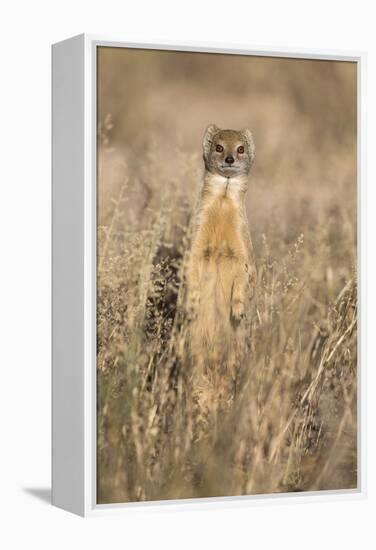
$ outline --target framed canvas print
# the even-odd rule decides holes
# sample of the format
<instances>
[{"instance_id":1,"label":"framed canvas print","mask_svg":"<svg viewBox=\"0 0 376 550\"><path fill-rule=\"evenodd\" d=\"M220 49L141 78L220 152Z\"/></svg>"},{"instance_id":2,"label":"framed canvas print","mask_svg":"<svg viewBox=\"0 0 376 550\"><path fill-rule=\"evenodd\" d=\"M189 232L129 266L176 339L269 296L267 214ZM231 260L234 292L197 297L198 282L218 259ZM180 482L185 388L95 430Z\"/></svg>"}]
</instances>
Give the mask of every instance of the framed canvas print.
<instances>
[{"instance_id":1,"label":"framed canvas print","mask_svg":"<svg viewBox=\"0 0 376 550\"><path fill-rule=\"evenodd\" d=\"M364 368L361 362L361 251L363 156L363 102L364 56L332 53L253 50L226 46L128 44L81 35L53 45L53 110L52 114L53 220L53 504L82 515L107 512L117 507L148 505L195 506L236 502L248 505L262 497L282 499L352 498L364 494Z\"/></svg>"}]
</instances>

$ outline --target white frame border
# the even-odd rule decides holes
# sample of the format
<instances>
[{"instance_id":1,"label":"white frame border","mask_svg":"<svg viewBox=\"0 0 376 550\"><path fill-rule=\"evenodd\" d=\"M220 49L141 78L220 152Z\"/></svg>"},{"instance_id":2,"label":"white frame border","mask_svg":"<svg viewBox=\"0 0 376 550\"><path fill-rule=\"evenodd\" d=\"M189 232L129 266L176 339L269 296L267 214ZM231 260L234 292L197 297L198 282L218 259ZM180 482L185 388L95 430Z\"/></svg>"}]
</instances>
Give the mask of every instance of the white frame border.
<instances>
[{"instance_id":1,"label":"white frame border","mask_svg":"<svg viewBox=\"0 0 376 550\"><path fill-rule=\"evenodd\" d=\"M299 502L323 502L366 498L366 435L367 431L366 420L366 268L366 176L365 141L366 137L365 114L365 78L366 54L321 50L277 49L234 44L181 42L168 43L128 42L89 35L79 35L84 41L84 85L85 91L84 114L84 389L84 516L93 516L124 513L143 513L146 509L155 511L228 508L270 504L291 504ZM358 80L357 186L358 260L358 364L357 368L358 384L358 488L346 490L221 497L113 504L97 504L96 459L96 188L96 88L96 47L112 47L246 55L357 62Z\"/></svg>"}]
</instances>

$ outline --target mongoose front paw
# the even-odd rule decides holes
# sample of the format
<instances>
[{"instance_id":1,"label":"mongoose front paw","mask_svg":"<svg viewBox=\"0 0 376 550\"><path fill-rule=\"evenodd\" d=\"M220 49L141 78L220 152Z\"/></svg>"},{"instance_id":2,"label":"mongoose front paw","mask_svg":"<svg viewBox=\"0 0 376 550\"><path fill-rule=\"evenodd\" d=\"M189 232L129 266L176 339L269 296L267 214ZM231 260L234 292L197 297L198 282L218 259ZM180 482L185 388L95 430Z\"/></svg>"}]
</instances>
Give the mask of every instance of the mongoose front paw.
<instances>
[{"instance_id":1,"label":"mongoose front paw","mask_svg":"<svg viewBox=\"0 0 376 550\"><path fill-rule=\"evenodd\" d=\"M251 286L249 292L249 299L252 300L254 298L255 294L255 287L253 286Z\"/></svg>"},{"instance_id":2,"label":"mongoose front paw","mask_svg":"<svg viewBox=\"0 0 376 550\"><path fill-rule=\"evenodd\" d=\"M239 300L237 300L232 303L231 312L231 319L233 323L236 327L245 317L245 312L244 303Z\"/></svg>"}]
</instances>

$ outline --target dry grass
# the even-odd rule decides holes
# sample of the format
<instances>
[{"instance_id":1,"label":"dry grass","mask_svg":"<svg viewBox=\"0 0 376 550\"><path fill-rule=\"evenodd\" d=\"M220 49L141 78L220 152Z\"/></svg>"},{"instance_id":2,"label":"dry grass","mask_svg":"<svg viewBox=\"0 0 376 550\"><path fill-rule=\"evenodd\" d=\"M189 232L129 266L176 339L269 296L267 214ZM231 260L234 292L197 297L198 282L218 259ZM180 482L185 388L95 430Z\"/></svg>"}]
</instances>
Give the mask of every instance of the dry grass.
<instances>
[{"instance_id":1,"label":"dry grass","mask_svg":"<svg viewBox=\"0 0 376 550\"><path fill-rule=\"evenodd\" d=\"M210 84L201 80L206 68L202 60L196 63L189 57L186 65L193 68L189 91L202 115L193 117L190 106L185 113L166 107L181 95L180 81L175 76L174 85L153 88L151 113L163 115L163 124L156 124L151 115L146 119L156 131L138 135L139 122L129 117L130 128L121 130L123 120L113 76L124 58L110 52L102 61L99 119L101 124L98 154L98 357L98 503L347 488L356 487L357 474L356 357L357 349L356 238L356 130L353 116L356 100L354 89L355 73L350 64L314 65L310 62L286 61L282 69L279 60L256 61L241 78L253 75L252 86L219 93L215 110L209 101L204 117L204 98ZM235 96L242 98L230 127L251 126L254 130L258 153L248 195L248 212L255 248L259 280L247 342L248 351L233 407L228 411L203 410L195 399L191 379L192 367L185 352L185 327L179 315L182 258L189 246L189 226L201 178L200 137L208 121L220 124L223 107L232 108ZM251 120L240 121L245 100L250 105L257 101ZM165 65L153 58L149 70L162 79ZM180 140L174 129L168 134L168 122L173 129L178 112L179 130L190 138ZM139 115L148 100L143 92L139 101ZM270 67L279 71L270 89ZM106 111L114 111L114 129ZM177 69L168 58L173 71L184 71L184 63ZM129 137L134 129L135 142ZM138 109L135 97L132 109Z\"/></svg>"}]
</instances>

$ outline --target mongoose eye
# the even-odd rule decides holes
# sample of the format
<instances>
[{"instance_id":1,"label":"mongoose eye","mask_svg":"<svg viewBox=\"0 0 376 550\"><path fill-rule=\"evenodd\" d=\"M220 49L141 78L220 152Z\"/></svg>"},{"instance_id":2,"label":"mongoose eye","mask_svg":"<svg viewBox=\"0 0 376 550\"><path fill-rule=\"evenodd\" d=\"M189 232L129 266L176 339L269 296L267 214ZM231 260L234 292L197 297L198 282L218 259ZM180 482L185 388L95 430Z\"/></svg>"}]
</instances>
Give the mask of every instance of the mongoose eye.
<instances>
[{"instance_id":1,"label":"mongoose eye","mask_svg":"<svg viewBox=\"0 0 376 550\"><path fill-rule=\"evenodd\" d=\"M224 149L223 146L219 145L218 143L216 146L216 151L219 152L223 152Z\"/></svg>"},{"instance_id":2,"label":"mongoose eye","mask_svg":"<svg viewBox=\"0 0 376 550\"><path fill-rule=\"evenodd\" d=\"M244 152L244 146L239 146L237 150L239 154L243 154Z\"/></svg>"}]
</instances>

